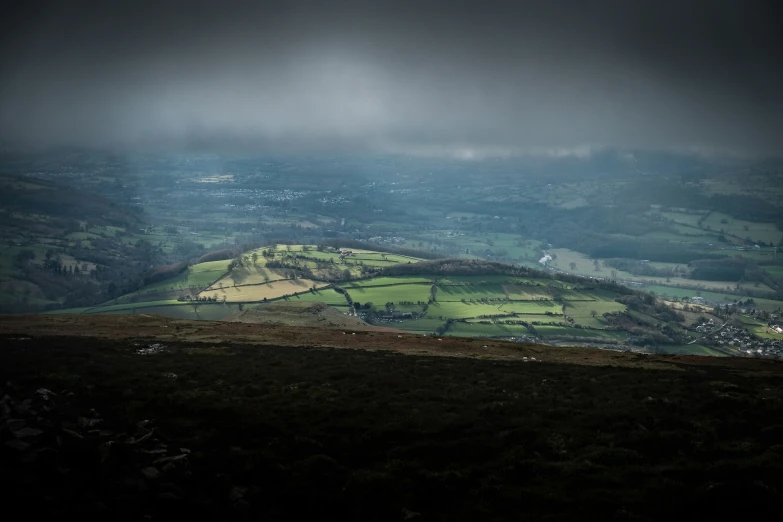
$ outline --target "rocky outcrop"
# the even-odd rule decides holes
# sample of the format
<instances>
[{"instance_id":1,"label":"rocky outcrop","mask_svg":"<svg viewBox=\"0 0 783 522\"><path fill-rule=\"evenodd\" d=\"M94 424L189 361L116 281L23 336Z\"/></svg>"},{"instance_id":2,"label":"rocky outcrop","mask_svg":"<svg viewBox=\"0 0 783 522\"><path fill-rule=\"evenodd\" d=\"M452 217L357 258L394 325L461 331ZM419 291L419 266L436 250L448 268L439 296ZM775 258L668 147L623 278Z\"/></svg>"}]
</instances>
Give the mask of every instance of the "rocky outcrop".
<instances>
[{"instance_id":1,"label":"rocky outcrop","mask_svg":"<svg viewBox=\"0 0 783 522\"><path fill-rule=\"evenodd\" d=\"M8 382L0 391L0 457L2 462L0 478L4 492L16 491L15 500L22 502L26 496L35 503L27 503L28 509L39 513L87 516L92 515L123 519L114 515L119 506L126 506L128 517L156 518L167 513L182 499L192 506L195 492L188 490L192 480L191 451L160 435L153 421L144 420L124 429L107 425L99 412L93 409L85 410L74 405L73 394L66 390L39 389L25 395ZM241 500L242 495L234 492L235 502Z\"/></svg>"}]
</instances>

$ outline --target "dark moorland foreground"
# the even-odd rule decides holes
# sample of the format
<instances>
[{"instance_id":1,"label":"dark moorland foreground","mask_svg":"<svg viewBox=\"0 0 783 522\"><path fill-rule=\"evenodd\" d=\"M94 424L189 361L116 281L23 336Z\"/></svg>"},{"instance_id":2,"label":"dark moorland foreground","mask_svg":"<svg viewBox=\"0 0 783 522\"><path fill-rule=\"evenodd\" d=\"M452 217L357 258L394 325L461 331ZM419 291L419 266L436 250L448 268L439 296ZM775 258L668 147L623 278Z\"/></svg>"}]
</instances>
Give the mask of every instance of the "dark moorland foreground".
<instances>
[{"instance_id":1,"label":"dark moorland foreground","mask_svg":"<svg viewBox=\"0 0 783 522\"><path fill-rule=\"evenodd\" d=\"M672 520L691 514L702 519L779 520L783 512L783 363L768 360L648 355L577 348L557 348L459 338L437 338L377 331L348 331L179 320L148 316L0 316L0 454L4 512L21 512L31 521L43 516L81 520L494 520Z\"/></svg>"}]
</instances>

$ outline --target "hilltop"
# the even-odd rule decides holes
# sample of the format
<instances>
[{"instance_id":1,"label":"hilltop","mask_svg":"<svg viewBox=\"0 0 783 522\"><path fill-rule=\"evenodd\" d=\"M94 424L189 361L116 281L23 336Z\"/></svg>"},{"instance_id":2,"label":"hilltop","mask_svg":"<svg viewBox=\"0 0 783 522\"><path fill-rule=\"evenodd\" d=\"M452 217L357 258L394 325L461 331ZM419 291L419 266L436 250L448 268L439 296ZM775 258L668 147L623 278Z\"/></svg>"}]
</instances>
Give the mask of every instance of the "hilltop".
<instances>
[{"instance_id":1,"label":"hilltop","mask_svg":"<svg viewBox=\"0 0 783 522\"><path fill-rule=\"evenodd\" d=\"M0 316L0 404L0 484L8 496L7 509L22 509L32 518L73 515L81 520L166 520L188 518L334 520L518 520L522 515L540 520L669 520L689 511L714 520L777 520L783 513L783 451L780 447L783 364L769 360L658 355L373 331L357 331L176 319L144 315L52 316Z\"/></svg>"}]
</instances>

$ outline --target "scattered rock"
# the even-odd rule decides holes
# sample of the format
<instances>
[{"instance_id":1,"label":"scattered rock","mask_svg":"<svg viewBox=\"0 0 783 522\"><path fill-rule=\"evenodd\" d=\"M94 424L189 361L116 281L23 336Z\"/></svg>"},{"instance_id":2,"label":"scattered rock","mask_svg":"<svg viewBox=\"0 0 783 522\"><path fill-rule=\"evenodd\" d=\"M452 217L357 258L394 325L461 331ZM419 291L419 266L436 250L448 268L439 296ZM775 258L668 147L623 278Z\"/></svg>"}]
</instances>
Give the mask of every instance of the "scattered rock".
<instances>
[{"instance_id":1,"label":"scattered rock","mask_svg":"<svg viewBox=\"0 0 783 522\"><path fill-rule=\"evenodd\" d=\"M18 430L14 432L15 437L20 438L33 438L41 436L44 432L40 429L28 427L23 428Z\"/></svg>"},{"instance_id":2,"label":"scattered rock","mask_svg":"<svg viewBox=\"0 0 783 522\"><path fill-rule=\"evenodd\" d=\"M168 451L165 449L157 449L153 450L141 450L142 453L153 455L161 455L166 453Z\"/></svg>"},{"instance_id":3,"label":"scattered rock","mask_svg":"<svg viewBox=\"0 0 783 522\"><path fill-rule=\"evenodd\" d=\"M238 486L235 486L231 491L228 498L232 501L237 501L243 498L247 491L247 488Z\"/></svg>"},{"instance_id":4,"label":"scattered rock","mask_svg":"<svg viewBox=\"0 0 783 522\"><path fill-rule=\"evenodd\" d=\"M186 454L182 454L182 455L166 457L158 459L153 461L153 465L160 465L168 463L173 463L185 460L189 456Z\"/></svg>"},{"instance_id":5,"label":"scattered rock","mask_svg":"<svg viewBox=\"0 0 783 522\"><path fill-rule=\"evenodd\" d=\"M89 428L93 427L102 422L102 419L93 418L79 417L78 422L81 427L85 428Z\"/></svg>"},{"instance_id":6,"label":"scattered rock","mask_svg":"<svg viewBox=\"0 0 783 522\"><path fill-rule=\"evenodd\" d=\"M44 400L50 400L55 397L57 396L57 394L45 388L40 388L35 392L37 396L38 396Z\"/></svg>"},{"instance_id":7,"label":"scattered rock","mask_svg":"<svg viewBox=\"0 0 783 522\"><path fill-rule=\"evenodd\" d=\"M31 445L21 440L12 440L5 443L5 446L13 450L22 452L27 450Z\"/></svg>"},{"instance_id":8,"label":"scattered rock","mask_svg":"<svg viewBox=\"0 0 783 522\"><path fill-rule=\"evenodd\" d=\"M21 429L25 427L26 423L23 419L8 419L5 424L8 429L13 432Z\"/></svg>"},{"instance_id":9,"label":"scattered rock","mask_svg":"<svg viewBox=\"0 0 783 522\"><path fill-rule=\"evenodd\" d=\"M147 440L151 437L155 430L155 428L152 428L149 432L137 439L133 438L135 437L130 437L127 442L127 444L129 444L134 445L139 444Z\"/></svg>"},{"instance_id":10,"label":"scattered rock","mask_svg":"<svg viewBox=\"0 0 783 522\"><path fill-rule=\"evenodd\" d=\"M234 510L235 510L242 513L248 511L250 507L249 503L243 499L240 499L235 502L234 502L233 506Z\"/></svg>"},{"instance_id":11,"label":"scattered rock","mask_svg":"<svg viewBox=\"0 0 783 522\"><path fill-rule=\"evenodd\" d=\"M160 472L157 468L153 467L155 466L146 467L142 469L141 468L141 472L146 479L152 481L157 480L160 476Z\"/></svg>"},{"instance_id":12,"label":"scattered rock","mask_svg":"<svg viewBox=\"0 0 783 522\"><path fill-rule=\"evenodd\" d=\"M410 520L415 519L421 516L421 514L417 512L411 511L407 509L403 508L402 511L403 516L403 520Z\"/></svg>"},{"instance_id":13,"label":"scattered rock","mask_svg":"<svg viewBox=\"0 0 783 522\"><path fill-rule=\"evenodd\" d=\"M26 399L20 403L14 405L17 412L23 414L34 413L30 410L32 403L32 399Z\"/></svg>"},{"instance_id":14,"label":"scattered rock","mask_svg":"<svg viewBox=\"0 0 783 522\"><path fill-rule=\"evenodd\" d=\"M49 447L43 447L36 451L38 457L44 460L54 459L58 452L56 449Z\"/></svg>"},{"instance_id":15,"label":"scattered rock","mask_svg":"<svg viewBox=\"0 0 783 522\"><path fill-rule=\"evenodd\" d=\"M79 433L73 430L66 428L62 428L61 431L66 434L74 438L79 439L84 439L84 437Z\"/></svg>"},{"instance_id":16,"label":"scattered rock","mask_svg":"<svg viewBox=\"0 0 783 522\"><path fill-rule=\"evenodd\" d=\"M153 355L166 352L167 350L165 346L159 343L154 343L145 348L141 348L137 349L135 353L139 355Z\"/></svg>"}]
</instances>

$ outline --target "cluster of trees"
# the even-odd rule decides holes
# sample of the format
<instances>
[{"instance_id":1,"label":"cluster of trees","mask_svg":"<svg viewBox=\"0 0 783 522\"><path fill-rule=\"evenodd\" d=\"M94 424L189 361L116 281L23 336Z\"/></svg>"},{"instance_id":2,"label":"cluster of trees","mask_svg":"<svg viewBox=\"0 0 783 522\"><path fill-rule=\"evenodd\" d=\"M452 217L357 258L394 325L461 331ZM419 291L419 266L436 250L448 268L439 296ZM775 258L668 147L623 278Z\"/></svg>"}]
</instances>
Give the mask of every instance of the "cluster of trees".
<instances>
[{"instance_id":1,"label":"cluster of trees","mask_svg":"<svg viewBox=\"0 0 783 522\"><path fill-rule=\"evenodd\" d=\"M188 262L182 262L159 266L147 273L143 277L144 285L148 285L174 277L187 271L190 266Z\"/></svg>"},{"instance_id":2,"label":"cluster of trees","mask_svg":"<svg viewBox=\"0 0 783 522\"><path fill-rule=\"evenodd\" d=\"M713 281L738 281L744 277L748 262L740 258L725 258L721 259L701 259L692 261L689 266L692 267L691 278L695 279Z\"/></svg>"},{"instance_id":3,"label":"cluster of trees","mask_svg":"<svg viewBox=\"0 0 783 522\"><path fill-rule=\"evenodd\" d=\"M238 253L235 249L220 249L214 251L208 252L196 260L194 264L202 263L206 262L226 260L231 259L237 257Z\"/></svg>"},{"instance_id":4,"label":"cluster of trees","mask_svg":"<svg viewBox=\"0 0 783 522\"><path fill-rule=\"evenodd\" d=\"M682 322L686 319L682 313L675 310L655 299L652 295L641 293L634 294L636 295L623 296L617 299L616 301L627 306L631 310L637 311L645 314L659 321L668 322Z\"/></svg>"},{"instance_id":5,"label":"cluster of trees","mask_svg":"<svg viewBox=\"0 0 783 522\"><path fill-rule=\"evenodd\" d=\"M574 290L592 290L596 289L605 290L624 295L632 295L638 292L609 280L586 280L584 277L561 273L556 274L521 266L501 262L471 259L450 258L431 261L424 261L414 264L401 264L381 269L379 276L405 276L422 275L443 276L466 275L503 275L511 277L526 277L540 279L549 279L574 284ZM553 286L546 285L552 295L552 299L556 301L562 299L557 294L557 289ZM545 286L537 282L537 286Z\"/></svg>"},{"instance_id":6,"label":"cluster of trees","mask_svg":"<svg viewBox=\"0 0 783 522\"><path fill-rule=\"evenodd\" d=\"M475 302L487 303L490 302L506 302L511 300L507 297L483 297L478 299L472 298L462 298L461 301L462 303Z\"/></svg>"},{"instance_id":7,"label":"cluster of trees","mask_svg":"<svg viewBox=\"0 0 783 522\"><path fill-rule=\"evenodd\" d=\"M366 250L376 250L378 245L359 240L351 239L335 239L323 241L318 243L317 248L320 251L324 251L330 248L339 250L340 248ZM426 259L437 259L441 257L439 254L422 250L406 248L393 245L384 245L383 250L396 254L404 256Z\"/></svg>"},{"instance_id":8,"label":"cluster of trees","mask_svg":"<svg viewBox=\"0 0 783 522\"><path fill-rule=\"evenodd\" d=\"M47 270L56 275L78 276L83 274L87 276L86 265L81 268L75 264L64 265L59 259L46 259L41 265L44 270Z\"/></svg>"},{"instance_id":9,"label":"cluster of trees","mask_svg":"<svg viewBox=\"0 0 783 522\"><path fill-rule=\"evenodd\" d=\"M177 297L177 300L181 302L200 303L206 304L213 303L221 302L226 303L226 298L225 294L222 298L219 298L217 294L210 296L186 295Z\"/></svg>"}]
</instances>

